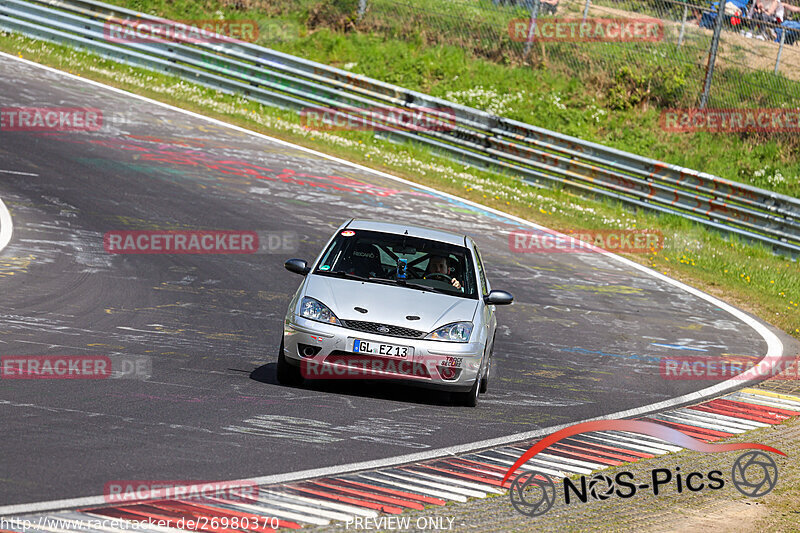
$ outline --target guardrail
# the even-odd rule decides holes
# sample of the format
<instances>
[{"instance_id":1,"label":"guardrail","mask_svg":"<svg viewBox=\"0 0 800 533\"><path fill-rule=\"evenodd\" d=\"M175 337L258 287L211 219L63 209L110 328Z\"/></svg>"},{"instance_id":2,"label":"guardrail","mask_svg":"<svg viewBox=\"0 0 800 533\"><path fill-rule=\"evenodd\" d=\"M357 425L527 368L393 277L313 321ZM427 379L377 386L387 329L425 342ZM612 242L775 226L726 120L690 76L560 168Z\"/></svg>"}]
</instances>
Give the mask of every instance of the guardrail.
<instances>
[{"instance_id":1,"label":"guardrail","mask_svg":"<svg viewBox=\"0 0 800 533\"><path fill-rule=\"evenodd\" d=\"M0 0L0 28L63 44L79 47L112 59L174 75L229 93L239 93L266 104L291 109L325 108L339 116L371 125L392 138L426 144L434 152L480 167L513 175L536 186L565 186L587 194L614 199L635 207L675 214L723 232L765 244L776 252L794 256L800 254L800 199L741 184L701 172L661 162L486 113L437 98L245 42L224 38L219 42L200 42L187 38L157 42L110 42L107 24L128 21L170 23L159 18L91 0ZM368 113L368 108L381 110L423 114L434 127L413 130Z\"/></svg>"}]
</instances>

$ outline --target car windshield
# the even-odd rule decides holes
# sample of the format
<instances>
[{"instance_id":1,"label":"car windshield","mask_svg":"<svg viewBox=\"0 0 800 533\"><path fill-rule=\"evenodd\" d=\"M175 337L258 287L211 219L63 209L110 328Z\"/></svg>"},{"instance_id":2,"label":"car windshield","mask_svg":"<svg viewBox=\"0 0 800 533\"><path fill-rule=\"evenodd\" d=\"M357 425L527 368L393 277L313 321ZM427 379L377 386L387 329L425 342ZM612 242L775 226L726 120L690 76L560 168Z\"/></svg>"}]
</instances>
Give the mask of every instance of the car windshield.
<instances>
[{"instance_id":1,"label":"car windshield","mask_svg":"<svg viewBox=\"0 0 800 533\"><path fill-rule=\"evenodd\" d=\"M372 283L391 283L403 285L413 289L434 291L477 300L477 284L470 252L464 247L411 236L364 230L343 230L334 238L314 272L318 275L348 277Z\"/></svg>"}]
</instances>

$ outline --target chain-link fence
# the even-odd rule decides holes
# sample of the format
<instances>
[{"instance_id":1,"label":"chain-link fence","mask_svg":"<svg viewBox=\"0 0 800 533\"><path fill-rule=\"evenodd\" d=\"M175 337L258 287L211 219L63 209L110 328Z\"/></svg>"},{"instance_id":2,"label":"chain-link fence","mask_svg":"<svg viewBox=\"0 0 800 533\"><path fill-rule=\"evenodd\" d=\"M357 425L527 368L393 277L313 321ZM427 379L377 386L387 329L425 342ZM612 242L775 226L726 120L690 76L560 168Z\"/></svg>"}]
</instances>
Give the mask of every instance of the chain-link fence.
<instances>
[{"instance_id":1,"label":"chain-link fence","mask_svg":"<svg viewBox=\"0 0 800 533\"><path fill-rule=\"evenodd\" d=\"M736 0L725 3L721 20L717 20L717 3L697 4L668 0L357 0L358 27L392 37L404 39L423 39L429 43L457 46L494 61L544 67L607 89L631 106L644 96L666 107L696 107L704 105L715 108L800 107L800 8L783 3L777 11L770 9L771 0ZM709 63L713 66L713 78L709 85Z\"/></svg>"}]
</instances>

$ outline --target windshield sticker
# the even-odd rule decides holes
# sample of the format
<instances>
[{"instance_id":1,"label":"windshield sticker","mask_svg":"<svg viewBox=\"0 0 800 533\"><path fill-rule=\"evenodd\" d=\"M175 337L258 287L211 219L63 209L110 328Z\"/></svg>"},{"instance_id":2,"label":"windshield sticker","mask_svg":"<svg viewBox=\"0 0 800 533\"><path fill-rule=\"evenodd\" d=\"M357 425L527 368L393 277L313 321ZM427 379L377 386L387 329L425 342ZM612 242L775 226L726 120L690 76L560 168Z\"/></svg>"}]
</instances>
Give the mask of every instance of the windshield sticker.
<instances>
[{"instance_id":1,"label":"windshield sticker","mask_svg":"<svg viewBox=\"0 0 800 533\"><path fill-rule=\"evenodd\" d=\"M350 237L355 235L355 232L350 230L346 230L341 232L341 236L346 237Z\"/></svg>"}]
</instances>

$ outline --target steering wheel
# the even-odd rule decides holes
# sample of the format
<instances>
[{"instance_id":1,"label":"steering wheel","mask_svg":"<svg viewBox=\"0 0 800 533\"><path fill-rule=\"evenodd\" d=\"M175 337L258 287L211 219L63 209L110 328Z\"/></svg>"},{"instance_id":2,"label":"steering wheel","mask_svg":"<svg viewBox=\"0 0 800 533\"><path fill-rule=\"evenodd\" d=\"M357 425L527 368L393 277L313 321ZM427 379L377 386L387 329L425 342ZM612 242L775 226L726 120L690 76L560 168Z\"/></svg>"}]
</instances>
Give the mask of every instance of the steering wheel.
<instances>
[{"instance_id":1,"label":"steering wheel","mask_svg":"<svg viewBox=\"0 0 800 533\"><path fill-rule=\"evenodd\" d=\"M452 278L449 275L438 272L434 273L430 273L425 275L426 280L427 279L436 279L437 277L443 281L447 283L451 283Z\"/></svg>"}]
</instances>

